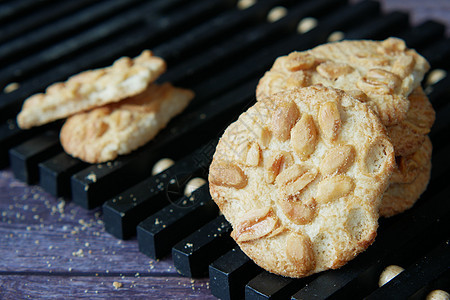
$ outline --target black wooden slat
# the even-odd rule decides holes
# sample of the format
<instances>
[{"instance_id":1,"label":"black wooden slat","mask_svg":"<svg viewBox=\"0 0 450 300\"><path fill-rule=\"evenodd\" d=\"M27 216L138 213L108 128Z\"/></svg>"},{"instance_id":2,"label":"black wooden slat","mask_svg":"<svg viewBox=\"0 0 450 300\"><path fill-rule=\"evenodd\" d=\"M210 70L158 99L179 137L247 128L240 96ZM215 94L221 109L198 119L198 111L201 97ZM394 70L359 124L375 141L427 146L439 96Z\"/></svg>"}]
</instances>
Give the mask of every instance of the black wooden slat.
<instances>
[{"instance_id":1,"label":"black wooden slat","mask_svg":"<svg viewBox=\"0 0 450 300\"><path fill-rule=\"evenodd\" d=\"M404 299L413 295L423 287L429 284L436 279L442 274L448 271L450 267L450 240L447 235L445 240L435 248L424 256L417 262L402 272L380 288L367 297L368 300L381 299Z\"/></svg>"},{"instance_id":2,"label":"black wooden slat","mask_svg":"<svg viewBox=\"0 0 450 300\"><path fill-rule=\"evenodd\" d=\"M437 194L431 195L430 187L427 191L427 194L421 198L426 200L419 202L411 209L396 217L395 224L380 231L376 241L367 250L345 266L338 270L326 272L312 281L293 296L293 299L301 299L313 295L319 299L323 299L334 296L352 295L357 296L358 288L361 287L361 278L378 276L383 268L383 262L389 256L408 253L412 244L418 247L421 245L421 237L428 237L432 234L439 239L439 233L437 229L433 230L438 225L436 222L450 213L450 202L447 200L450 189L447 187Z\"/></svg>"},{"instance_id":3,"label":"black wooden slat","mask_svg":"<svg viewBox=\"0 0 450 300\"><path fill-rule=\"evenodd\" d=\"M421 53L429 62L432 68L437 68L448 69L450 66L450 38L445 38L447 39L442 39L432 44L421 52Z\"/></svg>"},{"instance_id":4,"label":"black wooden slat","mask_svg":"<svg viewBox=\"0 0 450 300\"><path fill-rule=\"evenodd\" d=\"M262 270L236 246L236 247L214 261L209 267L210 288L212 294L218 298L223 300L240 299L244 298L245 286L249 280L253 278L258 274L262 272Z\"/></svg>"},{"instance_id":5,"label":"black wooden slat","mask_svg":"<svg viewBox=\"0 0 450 300\"><path fill-rule=\"evenodd\" d=\"M363 27L359 26L345 33L345 38L350 40L355 39L362 39L360 38L378 40L384 39L392 35L399 33L408 26L408 15L404 13L398 12L392 12L369 21L369 23Z\"/></svg>"},{"instance_id":6,"label":"black wooden slat","mask_svg":"<svg viewBox=\"0 0 450 300\"><path fill-rule=\"evenodd\" d=\"M52 4L51 9L41 8L38 10L33 10L31 14L28 14L4 26L0 27L0 43L4 43L6 41L24 34L27 32L40 27L46 24L56 22L57 19L62 18L66 18L78 10L90 5L95 4L98 0L93 1L91 0L80 0L76 1L53 1Z\"/></svg>"},{"instance_id":7,"label":"black wooden slat","mask_svg":"<svg viewBox=\"0 0 450 300\"><path fill-rule=\"evenodd\" d=\"M242 11L236 9L228 10L207 22L203 23L182 35L163 44L159 45L152 50L155 55L163 57L169 65L181 57L185 57L197 52L198 54L200 46L209 46L219 41L223 40L226 35L251 25L259 21L263 21L267 13L273 6L283 4L284 0L266 0L259 1L254 5L247 9Z\"/></svg>"},{"instance_id":8,"label":"black wooden slat","mask_svg":"<svg viewBox=\"0 0 450 300\"><path fill-rule=\"evenodd\" d=\"M434 109L438 112L441 108L450 103L450 76L446 76L441 80L434 84L434 85L427 87L425 91L429 94L428 96L432 104Z\"/></svg>"},{"instance_id":9,"label":"black wooden slat","mask_svg":"<svg viewBox=\"0 0 450 300\"><path fill-rule=\"evenodd\" d=\"M287 54L295 50L306 50L326 41L329 34L336 30L340 30L356 24L362 26L361 22L368 16L378 13L379 5L377 2L369 1L364 1L353 6L345 7L338 9L333 13L322 18L316 28L304 34L290 36L274 44L264 47L254 54L247 58L242 58L238 64L226 69L219 75L204 81L194 88L195 91L202 95L206 94L210 97L214 95L212 92L216 90L224 89L224 85L229 86L237 85L251 77L259 78L263 76L264 72L270 68L276 57Z\"/></svg>"},{"instance_id":10,"label":"black wooden slat","mask_svg":"<svg viewBox=\"0 0 450 300\"><path fill-rule=\"evenodd\" d=\"M445 27L443 24L433 21L429 20L422 23L414 28L414 31L408 31L397 36L404 40L409 48L413 48L418 50L425 48L425 46L441 38L445 31Z\"/></svg>"},{"instance_id":11,"label":"black wooden slat","mask_svg":"<svg viewBox=\"0 0 450 300\"><path fill-rule=\"evenodd\" d=\"M8 94L4 94L0 95L0 118L6 118L18 112L24 99L34 93L42 91L52 83L66 79L70 76L79 72L87 69L100 67L111 64L114 60L123 55L137 55L141 52L143 48L150 47L149 43L157 43L159 39L165 39L195 25L192 20L202 20L207 16L214 14L219 10L230 4L230 0L216 0L212 1L205 1L195 2L182 12L176 12L169 16L162 18L145 20L150 24L137 29L132 32L123 33L122 35L111 37L110 42L91 48L89 52L80 54L70 60L49 69L44 69L36 76L20 83L20 88Z\"/></svg>"},{"instance_id":12,"label":"black wooden slat","mask_svg":"<svg viewBox=\"0 0 450 300\"><path fill-rule=\"evenodd\" d=\"M158 174L150 177L138 183L104 203L103 208L103 217L106 231L118 238L123 239L128 239L136 234L136 226L148 216L155 213L163 207L169 204L169 199L166 194L169 182L176 177L182 176L189 178L196 174L204 176L212 155L211 151L202 147L198 150L177 161L173 166ZM211 147L215 147L214 143ZM205 152L210 151L210 153Z\"/></svg>"},{"instance_id":13,"label":"black wooden slat","mask_svg":"<svg viewBox=\"0 0 450 300\"><path fill-rule=\"evenodd\" d=\"M127 1L125 0L117 1L104 1L72 15L52 23L36 29L15 39L0 45L0 61L3 65L9 63L23 53L28 53L32 50L37 51L36 47L40 48L56 42L61 38L66 38L71 36L72 34L80 32L80 29L86 29L100 21L104 20L113 14L117 13L131 5L136 4L138 0Z\"/></svg>"},{"instance_id":14,"label":"black wooden slat","mask_svg":"<svg viewBox=\"0 0 450 300\"><path fill-rule=\"evenodd\" d=\"M9 2L11 3L5 4L0 6L0 25L12 19L20 18L24 13L52 2L52 0L18 0L14 1Z\"/></svg>"},{"instance_id":15,"label":"black wooden slat","mask_svg":"<svg viewBox=\"0 0 450 300\"><path fill-rule=\"evenodd\" d=\"M148 7L137 6L131 10L126 11L114 18L110 18L103 22L85 30L39 52L37 52L1 70L0 75L0 86L10 82L22 81L30 77L43 66L50 67L64 59L68 59L76 53L94 46L96 44L104 43L105 39L111 38L112 36L116 36L125 31L130 32L137 30L140 27L144 27L144 18L148 12ZM24 40L24 43L28 43L28 40Z\"/></svg>"},{"instance_id":16,"label":"black wooden slat","mask_svg":"<svg viewBox=\"0 0 450 300\"><path fill-rule=\"evenodd\" d=\"M175 267L180 274L184 276L195 277L205 276L208 271L208 265L220 256L236 245L234 241L229 235L232 229L230 225L223 216L219 216L202 227L175 245L172 249L172 256Z\"/></svg>"},{"instance_id":17,"label":"black wooden slat","mask_svg":"<svg viewBox=\"0 0 450 300\"><path fill-rule=\"evenodd\" d=\"M23 142L27 139L43 131L46 127L41 127L31 130L26 131L19 129L15 119L7 119L4 123L0 125L0 168L3 168L9 165L9 149Z\"/></svg>"},{"instance_id":18,"label":"black wooden slat","mask_svg":"<svg viewBox=\"0 0 450 300\"><path fill-rule=\"evenodd\" d=\"M301 2L294 7L290 8L287 15L280 20L274 23L264 23L253 28L251 27L228 39L207 50L182 64L172 68L165 74L161 75L161 80L173 82L183 85L189 85L203 81L196 76L202 73L208 68L223 68L237 61L237 57L241 59L246 55L254 55L255 49L265 48L270 45L277 45L277 39L289 33L295 33L298 22L303 18L309 16L320 16L340 6L346 2L345 0L314 0L316 1Z\"/></svg>"},{"instance_id":19,"label":"black wooden slat","mask_svg":"<svg viewBox=\"0 0 450 300\"><path fill-rule=\"evenodd\" d=\"M245 299L251 300L262 299L288 299L300 286L304 286L312 277L307 278L303 279L296 279L285 277L280 276L264 271L249 281L249 283L245 287Z\"/></svg>"},{"instance_id":20,"label":"black wooden slat","mask_svg":"<svg viewBox=\"0 0 450 300\"><path fill-rule=\"evenodd\" d=\"M38 180L39 174L38 164L59 152L61 147L58 139L54 139L59 135L58 131L48 131L25 142L9 150L11 165L11 167L16 178L27 183L34 183Z\"/></svg>"},{"instance_id":21,"label":"black wooden slat","mask_svg":"<svg viewBox=\"0 0 450 300\"><path fill-rule=\"evenodd\" d=\"M56 197L70 197L70 176L75 173L87 167L87 164L62 152L42 162L38 165L39 169L39 185L47 192Z\"/></svg>"},{"instance_id":22,"label":"black wooden slat","mask_svg":"<svg viewBox=\"0 0 450 300\"><path fill-rule=\"evenodd\" d=\"M159 259L170 253L172 247L178 242L211 220L218 215L219 209L209 195L209 188L207 184L194 191L191 196L184 196L177 199L169 199L174 196L167 195L171 204L158 211L141 222L137 228L137 235L140 251L153 259Z\"/></svg>"}]
</instances>

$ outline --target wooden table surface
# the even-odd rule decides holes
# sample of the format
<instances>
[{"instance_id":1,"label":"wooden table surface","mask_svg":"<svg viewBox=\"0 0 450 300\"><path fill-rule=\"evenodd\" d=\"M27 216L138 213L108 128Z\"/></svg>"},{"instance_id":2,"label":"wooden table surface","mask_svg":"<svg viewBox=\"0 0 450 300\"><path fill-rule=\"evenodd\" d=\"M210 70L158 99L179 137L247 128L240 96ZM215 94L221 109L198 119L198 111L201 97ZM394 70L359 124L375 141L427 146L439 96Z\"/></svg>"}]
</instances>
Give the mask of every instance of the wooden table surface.
<instances>
[{"instance_id":1,"label":"wooden table surface","mask_svg":"<svg viewBox=\"0 0 450 300\"><path fill-rule=\"evenodd\" d=\"M105 232L102 223L101 209L88 211L64 199L57 199L48 194L38 186L30 186L16 180L9 169L0 170L0 299L11 299L55 297L67 299L69 294L75 298L113 298L191 299L195 298L204 299L214 298L209 291L209 282L207 278L195 280L178 275L169 256L159 261L152 260L139 252L136 239L121 241ZM400 10L410 13L411 23L416 24L431 19L444 23L447 27L447 34L450 35L450 0L382 0L382 6L385 11ZM115 282L122 286L117 288L113 285Z\"/></svg>"}]
</instances>

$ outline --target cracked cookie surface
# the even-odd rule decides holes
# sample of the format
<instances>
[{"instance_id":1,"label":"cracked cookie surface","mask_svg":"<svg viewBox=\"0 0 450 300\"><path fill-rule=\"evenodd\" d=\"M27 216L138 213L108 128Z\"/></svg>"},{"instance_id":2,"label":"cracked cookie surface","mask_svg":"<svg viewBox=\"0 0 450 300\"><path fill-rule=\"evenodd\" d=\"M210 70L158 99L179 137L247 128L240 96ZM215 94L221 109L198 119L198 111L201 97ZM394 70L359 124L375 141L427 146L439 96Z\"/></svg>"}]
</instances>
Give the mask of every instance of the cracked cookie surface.
<instances>
[{"instance_id":1,"label":"cracked cookie surface","mask_svg":"<svg viewBox=\"0 0 450 300\"><path fill-rule=\"evenodd\" d=\"M240 116L238 120L229 126L218 143L209 174L210 190L212 197L233 227L232 235L243 251L259 265L270 272L291 277L302 277L328 269L340 267L369 246L375 238L378 224L378 207L395 164L393 147L388 138L383 125L369 108L340 90L319 86L311 86L273 95L259 101Z\"/></svg>"}]
</instances>

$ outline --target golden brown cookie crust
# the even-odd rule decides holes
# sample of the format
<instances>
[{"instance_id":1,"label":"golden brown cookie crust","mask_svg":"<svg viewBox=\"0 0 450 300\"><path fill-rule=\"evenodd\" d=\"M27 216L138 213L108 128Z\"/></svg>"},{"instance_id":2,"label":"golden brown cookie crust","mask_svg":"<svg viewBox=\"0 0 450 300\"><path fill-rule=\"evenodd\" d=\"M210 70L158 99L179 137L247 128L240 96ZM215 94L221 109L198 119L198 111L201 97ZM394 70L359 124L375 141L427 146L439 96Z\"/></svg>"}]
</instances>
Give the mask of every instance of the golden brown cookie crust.
<instances>
[{"instance_id":1,"label":"golden brown cookie crust","mask_svg":"<svg viewBox=\"0 0 450 300\"><path fill-rule=\"evenodd\" d=\"M387 127L388 134L394 146L396 156L407 156L412 154L419 150L422 144L424 143L426 135L430 132L432 126L435 120L435 112L430 101L421 87L418 87L407 97L410 102L410 107L407 113L406 119L396 125Z\"/></svg>"},{"instance_id":2,"label":"golden brown cookie crust","mask_svg":"<svg viewBox=\"0 0 450 300\"><path fill-rule=\"evenodd\" d=\"M104 68L86 71L73 76L66 81L53 84L46 89L45 93L36 94L25 100L21 111L17 117L17 122L20 128L25 129L45 124L60 119L65 118L74 114L110 103L116 102L143 92L147 86L162 74L166 70L166 65L163 59L153 56L151 51L145 50L142 54L133 59L127 57L123 57L114 62L112 66Z\"/></svg>"},{"instance_id":3,"label":"golden brown cookie crust","mask_svg":"<svg viewBox=\"0 0 450 300\"><path fill-rule=\"evenodd\" d=\"M68 118L61 130L60 136L61 144L67 153L89 163L99 163L115 159L119 155L128 154L149 141L176 115L183 111L194 96L192 91L173 87L169 82L162 85L152 84L142 93L116 103L112 103L86 112L77 114Z\"/></svg>"},{"instance_id":4,"label":"golden brown cookie crust","mask_svg":"<svg viewBox=\"0 0 450 300\"><path fill-rule=\"evenodd\" d=\"M303 87L315 84L321 84L344 90L360 100L367 103L377 114L384 125L389 126L395 125L405 119L409 106L408 96L420 83L425 73L429 68L427 61L415 51L407 48L402 40L395 38L390 38L380 42L364 40L356 41L344 41L325 44L304 52L293 52L288 55L277 58L270 71L265 74L258 84L256 94L258 100L274 93L293 88Z\"/></svg>"},{"instance_id":5,"label":"golden brown cookie crust","mask_svg":"<svg viewBox=\"0 0 450 300\"><path fill-rule=\"evenodd\" d=\"M368 107L339 90L320 86L313 86L281 93L259 101L227 128L218 145L210 169L209 179L211 195L233 227L232 235L243 251L259 265L268 271L285 276L302 277L331 268L338 268L367 248L373 241L376 235L379 202L394 167L394 155L393 148L380 121Z\"/></svg>"},{"instance_id":6,"label":"golden brown cookie crust","mask_svg":"<svg viewBox=\"0 0 450 300\"><path fill-rule=\"evenodd\" d=\"M395 170L391 179L391 183L383 196L380 207L380 215L384 217L390 217L403 212L413 206L420 197L421 194L425 191L430 179L431 169L432 144L428 136L426 136L425 141L417 152L404 159L406 161L402 163L407 166L406 169L400 170L399 169Z\"/></svg>"}]
</instances>

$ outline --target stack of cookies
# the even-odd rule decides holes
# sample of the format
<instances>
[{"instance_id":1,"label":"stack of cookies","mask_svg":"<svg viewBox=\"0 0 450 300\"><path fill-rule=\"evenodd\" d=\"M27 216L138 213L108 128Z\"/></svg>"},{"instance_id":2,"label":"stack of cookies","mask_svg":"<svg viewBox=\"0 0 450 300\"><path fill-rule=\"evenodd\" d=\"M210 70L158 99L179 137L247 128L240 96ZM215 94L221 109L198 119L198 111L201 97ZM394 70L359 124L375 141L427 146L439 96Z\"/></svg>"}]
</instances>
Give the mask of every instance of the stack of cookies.
<instances>
[{"instance_id":1,"label":"stack of cookies","mask_svg":"<svg viewBox=\"0 0 450 300\"><path fill-rule=\"evenodd\" d=\"M163 59L154 56L150 50L144 50L142 54L133 59L125 57L119 59L110 67L86 71L73 76L63 83L56 83L48 87L44 93L34 95L25 100L22 110L17 117L17 122L20 128L25 129L42 125L60 119L68 118L61 130L60 136L61 144L67 153L89 163L100 163L115 159L119 155L127 154L148 142L175 116L183 111L194 96L193 91L174 87L169 83L158 85L153 83L166 69L166 65Z\"/></svg>"},{"instance_id":2,"label":"stack of cookies","mask_svg":"<svg viewBox=\"0 0 450 300\"><path fill-rule=\"evenodd\" d=\"M261 78L256 91L258 102L227 128L217 147L210 169L209 179L211 195L233 227L232 235L243 251L259 265L268 271L285 276L302 277L325 270L338 268L366 249L375 240L379 216L391 216L410 208L425 189L429 180L431 167L431 144L427 135L434 121L434 110L419 84L430 67L424 58L406 46L402 40L391 38L383 41L347 41L325 44L304 52L296 52L277 58L272 68Z\"/></svg>"}]
</instances>

